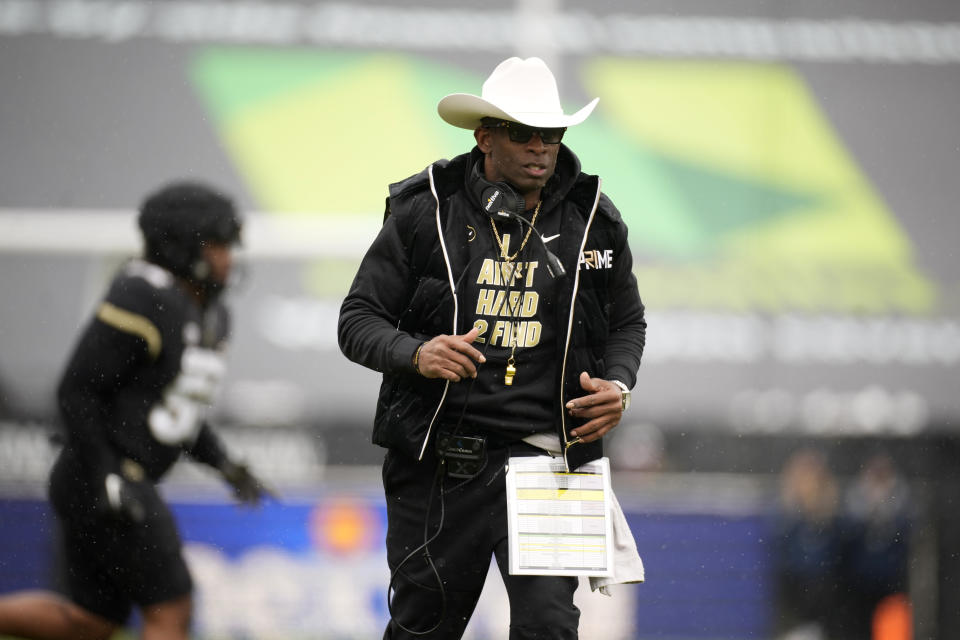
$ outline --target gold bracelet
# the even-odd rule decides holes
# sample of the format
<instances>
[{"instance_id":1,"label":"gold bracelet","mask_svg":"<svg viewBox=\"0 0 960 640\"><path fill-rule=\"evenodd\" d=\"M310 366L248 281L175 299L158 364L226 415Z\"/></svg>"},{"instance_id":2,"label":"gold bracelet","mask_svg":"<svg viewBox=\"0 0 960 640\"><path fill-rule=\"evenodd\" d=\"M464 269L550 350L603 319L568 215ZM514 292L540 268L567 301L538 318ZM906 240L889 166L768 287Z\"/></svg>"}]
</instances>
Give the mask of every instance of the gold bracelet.
<instances>
[{"instance_id":1,"label":"gold bracelet","mask_svg":"<svg viewBox=\"0 0 960 640\"><path fill-rule=\"evenodd\" d=\"M418 347L414 355L413 360L413 365L417 374L422 375L419 368L419 358L420 352L425 343L421 343Z\"/></svg>"}]
</instances>

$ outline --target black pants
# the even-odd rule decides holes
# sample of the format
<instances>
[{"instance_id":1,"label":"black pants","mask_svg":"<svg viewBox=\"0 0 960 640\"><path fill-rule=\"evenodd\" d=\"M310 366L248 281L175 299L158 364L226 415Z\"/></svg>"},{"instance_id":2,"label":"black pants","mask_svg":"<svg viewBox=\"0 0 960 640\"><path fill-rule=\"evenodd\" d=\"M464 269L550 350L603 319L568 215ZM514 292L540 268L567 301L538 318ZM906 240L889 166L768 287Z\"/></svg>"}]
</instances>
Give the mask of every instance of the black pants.
<instances>
[{"instance_id":1,"label":"black pants","mask_svg":"<svg viewBox=\"0 0 960 640\"><path fill-rule=\"evenodd\" d=\"M182 554L182 543L174 517L152 483L145 481L137 484L134 489L145 508L146 520L136 524L110 516L107 508L97 504L100 499L99 488L89 487L86 471L69 449L64 449L53 468L50 483L50 498L61 525L65 567L64 582L71 600L83 608L119 624L125 624L134 606L144 607L173 600L191 594L193 582Z\"/></svg>"},{"instance_id":2,"label":"black pants","mask_svg":"<svg viewBox=\"0 0 960 640\"><path fill-rule=\"evenodd\" d=\"M391 451L387 453L383 468L388 524L386 546L392 577L392 617L383 636L384 640L396 640L416 638L455 640L461 637L479 599L489 567L491 554L496 558L510 603L510 640L575 640L578 636L579 610L572 602L579 578L550 576L509 576L505 479L506 461L512 455L530 455L538 451L522 442L510 446L488 447L486 464L475 477L466 480L447 477L437 473L438 461L431 452L420 462ZM430 540L426 548L436 573L424 553L425 536ZM427 635L409 633L425 631L439 625Z\"/></svg>"}]
</instances>

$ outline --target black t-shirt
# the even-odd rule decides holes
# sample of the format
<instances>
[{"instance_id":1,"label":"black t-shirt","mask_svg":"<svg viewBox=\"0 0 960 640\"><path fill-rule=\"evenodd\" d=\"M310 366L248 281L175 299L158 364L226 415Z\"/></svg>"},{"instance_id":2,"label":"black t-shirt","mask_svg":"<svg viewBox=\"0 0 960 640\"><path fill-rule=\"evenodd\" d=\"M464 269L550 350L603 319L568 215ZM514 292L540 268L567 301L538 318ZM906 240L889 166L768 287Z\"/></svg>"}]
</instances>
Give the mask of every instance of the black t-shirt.
<instances>
[{"instance_id":1,"label":"black t-shirt","mask_svg":"<svg viewBox=\"0 0 960 640\"><path fill-rule=\"evenodd\" d=\"M445 404L443 423L447 425L458 424L462 412L464 425L510 437L520 438L531 433L553 429L553 404L556 385L556 344L555 281L548 271L543 246L534 234L542 234L548 246L558 238L560 223L557 211L537 215L534 230L524 243L529 227L515 221L498 221L496 225L502 246L497 243L489 217L479 212L472 222L481 241L468 243L470 261L458 292L459 306L466 327L477 326L481 332L473 345L486 356L486 362L478 367L478 378L451 384ZM505 383L508 361L512 354L515 372L511 386ZM523 213L526 220L533 220L534 209ZM513 259L505 260L503 253Z\"/></svg>"}]
</instances>

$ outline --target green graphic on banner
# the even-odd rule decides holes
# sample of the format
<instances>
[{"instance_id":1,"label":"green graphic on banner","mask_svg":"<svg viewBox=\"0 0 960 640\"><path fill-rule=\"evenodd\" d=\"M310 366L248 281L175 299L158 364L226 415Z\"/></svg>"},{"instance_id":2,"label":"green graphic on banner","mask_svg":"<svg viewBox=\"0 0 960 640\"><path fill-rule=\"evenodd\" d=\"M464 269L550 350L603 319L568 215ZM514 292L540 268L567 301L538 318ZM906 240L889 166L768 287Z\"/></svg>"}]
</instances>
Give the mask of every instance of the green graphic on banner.
<instances>
[{"instance_id":1,"label":"green graphic on banner","mask_svg":"<svg viewBox=\"0 0 960 640\"><path fill-rule=\"evenodd\" d=\"M586 171L598 174L629 225L641 290L649 307L783 312L928 313L936 306L936 289L913 265L909 239L852 157L799 76L786 66L705 61L681 62L598 58L586 62L579 71L586 96L601 96L597 111L585 123L570 129L564 141L579 154ZM278 212L381 214L387 184L418 171L435 159L463 153L472 143L471 133L445 124L436 114L437 99L453 91L478 91L483 77L413 55L273 50L210 49L197 58L191 73L227 148L263 209Z\"/></svg>"},{"instance_id":2,"label":"green graphic on banner","mask_svg":"<svg viewBox=\"0 0 960 640\"><path fill-rule=\"evenodd\" d=\"M447 67L397 55L237 49L212 49L199 56L192 69L193 79L214 116L220 136L261 207L272 212L347 213L382 215L388 184L420 170L437 158L457 153L472 142L471 132L437 125L436 98L463 86L463 77Z\"/></svg>"},{"instance_id":3,"label":"green graphic on banner","mask_svg":"<svg viewBox=\"0 0 960 640\"><path fill-rule=\"evenodd\" d=\"M637 274L647 299L660 306L743 310L861 312L927 312L935 303L935 290L912 263L910 241L854 161L798 75L785 66L710 62L659 62L599 58L587 64L581 73L588 95L601 95L603 121L584 124L574 143L588 166L597 168L631 228L631 244L637 249ZM625 157L608 158L604 152L616 144Z\"/></svg>"}]
</instances>

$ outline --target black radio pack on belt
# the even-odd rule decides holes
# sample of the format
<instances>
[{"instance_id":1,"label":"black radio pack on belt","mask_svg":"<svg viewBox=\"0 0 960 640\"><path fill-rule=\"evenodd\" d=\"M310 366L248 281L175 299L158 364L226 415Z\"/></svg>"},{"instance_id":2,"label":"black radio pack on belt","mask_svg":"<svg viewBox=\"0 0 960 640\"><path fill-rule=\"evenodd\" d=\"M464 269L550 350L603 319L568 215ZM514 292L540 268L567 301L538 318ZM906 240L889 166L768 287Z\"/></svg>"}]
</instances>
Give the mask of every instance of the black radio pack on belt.
<instances>
[{"instance_id":1,"label":"black radio pack on belt","mask_svg":"<svg viewBox=\"0 0 960 640\"><path fill-rule=\"evenodd\" d=\"M441 431L437 433L436 447L438 457L446 463L446 475L455 478L472 478L482 469L486 458L486 441L484 437L462 435Z\"/></svg>"}]
</instances>

